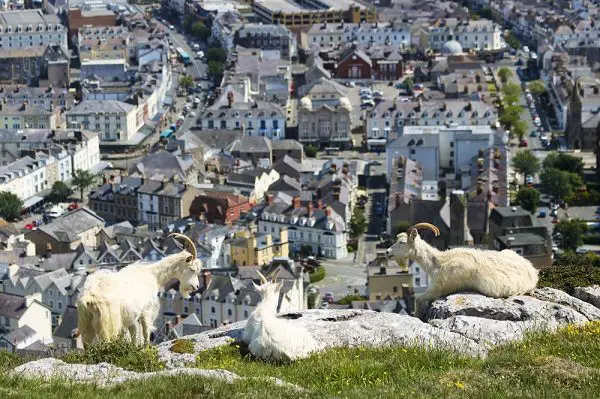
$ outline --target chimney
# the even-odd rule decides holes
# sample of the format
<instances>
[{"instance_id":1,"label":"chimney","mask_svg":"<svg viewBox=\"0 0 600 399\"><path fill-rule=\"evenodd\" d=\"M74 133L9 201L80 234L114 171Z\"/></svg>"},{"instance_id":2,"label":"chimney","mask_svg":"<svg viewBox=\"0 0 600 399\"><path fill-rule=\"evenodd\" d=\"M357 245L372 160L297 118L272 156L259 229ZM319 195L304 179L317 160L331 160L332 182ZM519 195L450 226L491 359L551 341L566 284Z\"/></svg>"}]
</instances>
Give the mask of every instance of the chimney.
<instances>
[{"instance_id":1,"label":"chimney","mask_svg":"<svg viewBox=\"0 0 600 399\"><path fill-rule=\"evenodd\" d=\"M167 335L172 329L172 325L171 321L168 321L165 325L165 331Z\"/></svg>"},{"instance_id":2,"label":"chimney","mask_svg":"<svg viewBox=\"0 0 600 399\"><path fill-rule=\"evenodd\" d=\"M234 100L234 96L233 92L229 91L227 94L228 107L231 108L232 108L233 100Z\"/></svg>"},{"instance_id":3,"label":"chimney","mask_svg":"<svg viewBox=\"0 0 600 399\"><path fill-rule=\"evenodd\" d=\"M57 327L61 324L62 320L62 315L61 317L60 315L56 317L56 325Z\"/></svg>"},{"instance_id":4,"label":"chimney","mask_svg":"<svg viewBox=\"0 0 600 399\"><path fill-rule=\"evenodd\" d=\"M273 203L274 195L272 194L268 194L267 199L268 197L268 205L271 205Z\"/></svg>"},{"instance_id":5,"label":"chimney","mask_svg":"<svg viewBox=\"0 0 600 399\"><path fill-rule=\"evenodd\" d=\"M300 197L294 197L293 200L293 208L296 209L300 208Z\"/></svg>"},{"instance_id":6,"label":"chimney","mask_svg":"<svg viewBox=\"0 0 600 399\"><path fill-rule=\"evenodd\" d=\"M386 267L384 265L380 265L380 274L382 275L386 275L387 273Z\"/></svg>"},{"instance_id":7,"label":"chimney","mask_svg":"<svg viewBox=\"0 0 600 399\"><path fill-rule=\"evenodd\" d=\"M307 207L308 209L308 213L309 217L312 216L313 212L313 205L312 201L310 202L309 202Z\"/></svg>"},{"instance_id":8,"label":"chimney","mask_svg":"<svg viewBox=\"0 0 600 399\"><path fill-rule=\"evenodd\" d=\"M327 206L325 208L326 215L327 217L331 217L332 214L331 207Z\"/></svg>"},{"instance_id":9,"label":"chimney","mask_svg":"<svg viewBox=\"0 0 600 399\"><path fill-rule=\"evenodd\" d=\"M177 314L179 315L176 315L175 327L176 326L180 324L182 320L181 315Z\"/></svg>"},{"instance_id":10,"label":"chimney","mask_svg":"<svg viewBox=\"0 0 600 399\"><path fill-rule=\"evenodd\" d=\"M202 279L203 285L205 289L209 286L211 281L212 281L212 275L210 271L208 270L203 270L201 275Z\"/></svg>"},{"instance_id":11,"label":"chimney","mask_svg":"<svg viewBox=\"0 0 600 399\"><path fill-rule=\"evenodd\" d=\"M333 200L335 201L339 201L340 197L340 195L339 191L335 191L333 194Z\"/></svg>"}]
</instances>

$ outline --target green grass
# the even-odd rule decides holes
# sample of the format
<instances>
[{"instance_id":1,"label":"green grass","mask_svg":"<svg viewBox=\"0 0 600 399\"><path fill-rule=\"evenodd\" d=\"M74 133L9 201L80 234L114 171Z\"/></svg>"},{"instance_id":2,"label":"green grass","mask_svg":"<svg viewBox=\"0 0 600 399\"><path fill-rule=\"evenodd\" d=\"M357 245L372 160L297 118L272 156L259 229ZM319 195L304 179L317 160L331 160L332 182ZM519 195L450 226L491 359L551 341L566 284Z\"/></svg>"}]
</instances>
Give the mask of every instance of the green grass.
<instances>
[{"instance_id":1,"label":"green grass","mask_svg":"<svg viewBox=\"0 0 600 399\"><path fill-rule=\"evenodd\" d=\"M188 339L178 339L173 342L173 343L170 349L172 352L179 353L194 353L194 342Z\"/></svg>"},{"instance_id":2,"label":"green grass","mask_svg":"<svg viewBox=\"0 0 600 399\"><path fill-rule=\"evenodd\" d=\"M403 398L589 398L596 397L600 391L600 321L581 327L570 326L554 334L531 333L524 341L496 348L485 360L462 357L448 351L398 347L388 348L345 348L333 349L289 365L280 365L251 360L241 355L239 347L230 345L200 353L196 360L196 367L229 370L239 375L256 378L229 385L222 382L195 377L179 376L132 382L112 388L101 388L90 385L77 385L63 381L42 382L7 376L5 372L20 361L12 355L0 355L0 398L39 397L89 397L165 397L174 393L181 397L224 398L236 397L245 398ZM263 380L267 377L276 377L306 389L300 392L286 387L278 387Z\"/></svg>"},{"instance_id":3,"label":"green grass","mask_svg":"<svg viewBox=\"0 0 600 399\"><path fill-rule=\"evenodd\" d=\"M312 283L316 283L321 281L325 278L326 272L324 267L322 266L317 266L314 271L309 275L311 284Z\"/></svg>"}]
</instances>

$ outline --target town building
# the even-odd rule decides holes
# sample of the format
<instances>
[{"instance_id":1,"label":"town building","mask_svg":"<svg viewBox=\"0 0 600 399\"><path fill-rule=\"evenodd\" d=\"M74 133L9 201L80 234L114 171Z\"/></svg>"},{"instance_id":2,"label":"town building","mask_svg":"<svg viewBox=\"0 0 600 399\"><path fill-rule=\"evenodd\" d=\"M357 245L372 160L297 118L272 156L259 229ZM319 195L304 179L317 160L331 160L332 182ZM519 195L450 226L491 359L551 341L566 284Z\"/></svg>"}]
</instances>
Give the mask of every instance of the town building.
<instances>
[{"instance_id":1,"label":"town building","mask_svg":"<svg viewBox=\"0 0 600 399\"><path fill-rule=\"evenodd\" d=\"M376 8L347 0L304 0L293 3L288 2L284 0L263 0L252 3L253 11L263 23L284 25L290 29L295 29L306 28L314 24L333 23L340 23L344 22L355 23L366 22L375 23L377 19L377 13Z\"/></svg>"},{"instance_id":2,"label":"town building","mask_svg":"<svg viewBox=\"0 0 600 399\"><path fill-rule=\"evenodd\" d=\"M78 104L66 113L67 126L71 128L90 130L98 132L101 142L106 141L128 141L132 139L143 125L143 121L138 121L136 106L120 101L106 100L108 101L85 101Z\"/></svg>"},{"instance_id":3,"label":"town building","mask_svg":"<svg viewBox=\"0 0 600 399\"><path fill-rule=\"evenodd\" d=\"M413 277L407 268L403 268L398 265L395 260L389 259L383 254L378 254L376 259L367 266L367 275L368 301L377 301L402 298L407 292L413 288Z\"/></svg>"},{"instance_id":4,"label":"town building","mask_svg":"<svg viewBox=\"0 0 600 399\"><path fill-rule=\"evenodd\" d=\"M226 185L233 187L238 188L242 194L250 198L255 201L259 201L264 198L271 185L281 178L279 174L275 169L254 168L232 173L229 174L226 179Z\"/></svg>"},{"instance_id":5,"label":"town building","mask_svg":"<svg viewBox=\"0 0 600 399\"><path fill-rule=\"evenodd\" d=\"M239 129L243 131L245 135L252 136L260 136L275 140L285 138L286 114L280 106L271 102L257 101L253 103L237 101L234 97L233 92L227 92L224 95L228 102L226 105L220 103L216 103L202 111L200 116L201 126L203 130L230 130Z\"/></svg>"},{"instance_id":6,"label":"town building","mask_svg":"<svg viewBox=\"0 0 600 399\"><path fill-rule=\"evenodd\" d=\"M344 79L367 79L392 81L399 79L403 76L403 58L398 49L393 46L374 46L362 49L356 45L352 44L340 53L337 58L335 73L336 77Z\"/></svg>"},{"instance_id":7,"label":"town building","mask_svg":"<svg viewBox=\"0 0 600 399\"><path fill-rule=\"evenodd\" d=\"M281 58L288 59L295 55L296 41L293 34L284 25L276 25L249 23L242 26L236 33L235 40L235 44L247 48L254 48L269 51L278 51Z\"/></svg>"},{"instance_id":8,"label":"town building","mask_svg":"<svg viewBox=\"0 0 600 399\"><path fill-rule=\"evenodd\" d=\"M71 7L67 12L67 21L69 38L74 38L77 36L79 29L86 27L92 27L117 26L117 16L115 12L106 8L102 9L87 9L84 7L79 8Z\"/></svg>"},{"instance_id":9,"label":"town building","mask_svg":"<svg viewBox=\"0 0 600 399\"><path fill-rule=\"evenodd\" d=\"M396 22L388 23L375 22L351 23L342 23L317 23L313 24L306 34L307 38L306 43L307 47L317 46L322 49L327 48L335 48L348 43L355 43L360 46L382 45L393 46L403 51L411 47L411 28L409 24Z\"/></svg>"},{"instance_id":10,"label":"town building","mask_svg":"<svg viewBox=\"0 0 600 399\"><path fill-rule=\"evenodd\" d=\"M184 183L179 183L166 181L145 180L143 184L137 189L138 203L138 219L139 223L148 225L150 231L154 231L165 228L170 223L190 215L190 207L194 199L199 192L197 188Z\"/></svg>"},{"instance_id":11,"label":"town building","mask_svg":"<svg viewBox=\"0 0 600 399\"><path fill-rule=\"evenodd\" d=\"M137 190L143 183L143 179L138 177L126 177L116 182L108 182L92 190L88 197L90 208L106 221L129 221L134 223L138 223L138 209Z\"/></svg>"},{"instance_id":12,"label":"town building","mask_svg":"<svg viewBox=\"0 0 600 399\"><path fill-rule=\"evenodd\" d=\"M510 249L521 255L532 262L535 267L540 268L551 266L552 262L551 239L547 228L541 223L529 212L519 207L496 207L491 212L489 218L489 225L490 247L497 250Z\"/></svg>"},{"instance_id":13,"label":"town building","mask_svg":"<svg viewBox=\"0 0 600 399\"><path fill-rule=\"evenodd\" d=\"M570 148L576 149L597 151L599 138L598 128L600 125L600 80L596 79L582 77L576 80L571 92L570 100L567 113L566 129L565 131L568 144Z\"/></svg>"},{"instance_id":14,"label":"town building","mask_svg":"<svg viewBox=\"0 0 600 399\"><path fill-rule=\"evenodd\" d=\"M287 229L290 252L296 254L301 252L332 259L339 259L347 255L347 242L345 222L331 207L320 208L311 202L306 206L301 206L300 197L294 197L291 205L277 198L263 209L258 221L258 233L264 233L279 234L282 229Z\"/></svg>"},{"instance_id":15,"label":"town building","mask_svg":"<svg viewBox=\"0 0 600 399\"><path fill-rule=\"evenodd\" d=\"M59 122L60 108L55 107L51 104L48 106L37 104L29 104L27 100L20 103L15 103L11 104L7 102L0 103L0 128L17 130L24 129L57 129Z\"/></svg>"},{"instance_id":16,"label":"town building","mask_svg":"<svg viewBox=\"0 0 600 399\"><path fill-rule=\"evenodd\" d=\"M257 265L261 266L271 264L274 258L289 257L288 231L284 229L280 229L278 237L271 233L252 233L247 230L237 233L234 238L229 241L229 245L231 250L231 263L233 267Z\"/></svg>"},{"instance_id":17,"label":"town building","mask_svg":"<svg viewBox=\"0 0 600 399\"><path fill-rule=\"evenodd\" d=\"M42 303L40 293L26 296L19 296L0 292L0 336L0 349L5 349L11 352L16 352L17 349L24 349L38 340L45 344L52 344L52 335L50 311L47 306ZM24 343L17 342L14 334L18 331L24 339Z\"/></svg>"},{"instance_id":18,"label":"town building","mask_svg":"<svg viewBox=\"0 0 600 399\"><path fill-rule=\"evenodd\" d=\"M41 9L33 9L31 10L7 11L0 12L0 42L3 48L23 49L32 48L40 46L45 48L50 45L57 45L67 50L67 30L61 23L57 15L51 14L44 14Z\"/></svg>"},{"instance_id":19,"label":"town building","mask_svg":"<svg viewBox=\"0 0 600 399\"><path fill-rule=\"evenodd\" d=\"M425 27L428 40L428 47L434 50L442 51L447 42L454 41L460 45L461 50L488 51L496 51L505 50L507 47L502 35L502 30L499 25L494 22L485 19L475 20L461 20L454 18L446 18L435 21L435 23ZM454 53L454 51L449 51L449 53Z\"/></svg>"},{"instance_id":20,"label":"town building","mask_svg":"<svg viewBox=\"0 0 600 399\"><path fill-rule=\"evenodd\" d=\"M345 87L331 80L322 78L303 88L298 110L298 127L299 141L305 145L311 144L319 148L327 147L348 148L352 147L351 128L351 120L352 106Z\"/></svg>"},{"instance_id":21,"label":"town building","mask_svg":"<svg viewBox=\"0 0 600 399\"><path fill-rule=\"evenodd\" d=\"M70 77L69 70L69 57L66 49L58 45L48 45L46 46L38 46L30 48L0 48L0 81L12 84L26 84L31 86L35 86L39 85L40 87L51 86L56 88L68 86Z\"/></svg>"},{"instance_id":22,"label":"town building","mask_svg":"<svg viewBox=\"0 0 600 399\"><path fill-rule=\"evenodd\" d=\"M81 244L91 247L96 247L96 235L105 224L104 220L97 215L92 211L84 207L80 207L55 219L50 223L41 225L37 229L26 233L25 238L35 244L36 248L36 254L40 256L52 253L53 254L68 253L73 251Z\"/></svg>"},{"instance_id":23,"label":"town building","mask_svg":"<svg viewBox=\"0 0 600 399\"><path fill-rule=\"evenodd\" d=\"M248 197L227 192L207 191L196 196L191 203L189 211L190 215L199 217L209 223L215 223L223 225L230 225L238 220L244 214L250 211L253 205L250 201Z\"/></svg>"},{"instance_id":24,"label":"town building","mask_svg":"<svg viewBox=\"0 0 600 399\"><path fill-rule=\"evenodd\" d=\"M436 180L443 175L443 170L458 175L462 167L470 165L472 157L477 154L480 149L490 149L495 143L495 133L489 125L464 126L456 125L448 126L404 126L398 138L386 147L387 173L390 177L393 163L400 156L404 156L412 160L420 162L423 166L423 179L428 180Z\"/></svg>"},{"instance_id":25,"label":"town building","mask_svg":"<svg viewBox=\"0 0 600 399\"><path fill-rule=\"evenodd\" d=\"M384 148L389 140L394 140L407 126L446 126L454 124L463 126L467 125L478 126L491 126L496 124L498 116L494 107L484 102L478 101L442 100L430 101L425 102L421 100L405 102L397 99L381 101L367 115L366 127L367 131L367 145L369 149Z\"/></svg>"}]
</instances>

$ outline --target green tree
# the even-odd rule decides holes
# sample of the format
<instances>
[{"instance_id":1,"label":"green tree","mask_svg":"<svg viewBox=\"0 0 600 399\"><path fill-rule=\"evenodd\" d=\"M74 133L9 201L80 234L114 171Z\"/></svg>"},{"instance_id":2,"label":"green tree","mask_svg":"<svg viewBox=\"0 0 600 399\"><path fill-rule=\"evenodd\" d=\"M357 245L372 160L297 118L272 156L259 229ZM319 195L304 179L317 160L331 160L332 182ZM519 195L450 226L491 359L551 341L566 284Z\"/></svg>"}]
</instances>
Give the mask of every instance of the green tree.
<instances>
[{"instance_id":1,"label":"green tree","mask_svg":"<svg viewBox=\"0 0 600 399\"><path fill-rule=\"evenodd\" d=\"M485 7L480 10L479 11L478 13L480 17L485 19L492 20L494 19L492 10L488 7Z\"/></svg>"},{"instance_id":2,"label":"green tree","mask_svg":"<svg viewBox=\"0 0 600 399\"><path fill-rule=\"evenodd\" d=\"M227 62L227 54L225 50L221 48L217 47L211 47L213 48L209 48L206 55L207 61L217 61L223 63Z\"/></svg>"},{"instance_id":3,"label":"green tree","mask_svg":"<svg viewBox=\"0 0 600 399\"><path fill-rule=\"evenodd\" d=\"M7 191L2 191L0 194L0 217L1 217L9 221L16 219L21 213L23 205L23 201L15 194L11 192Z\"/></svg>"},{"instance_id":4,"label":"green tree","mask_svg":"<svg viewBox=\"0 0 600 399\"><path fill-rule=\"evenodd\" d=\"M499 119L502 124L506 126L507 129L511 129L514 124L519 120L520 120L520 116L523 111L522 107L515 105L511 105L503 108Z\"/></svg>"},{"instance_id":5,"label":"green tree","mask_svg":"<svg viewBox=\"0 0 600 399\"><path fill-rule=\"evenodd\" d=\"M520 119L515 121L514 121L512 125L512 131L517 137L519 141L523 140L527 132L528 126L526 122Z\"/></svg>"},{"instance_id":6,"label":"green tree","mask_svg":"<svg viewBox=\"0 0 600 399\"><path fill-rule=\"evenodd\" d=\"M190 31L194 23L194 19L192 15L188 15L184 18L183 25L185 31Z\"/></svg>"},{"instance_id":7,"label":"green tree","mask_svg":"<svg viewBox=\"0 0 600 399\"><path fill-rule=\"evenodd\" d=\"M546 93L546 88L544 82L541 80L536 80L531 82L527 85L532 94L534 94L538 96L540 96Z\"/></svg>"},{"instance_id":8,"label":"green tree","mask_svg":"<svg viewBox=\"0 0 600 399\"><path fill-rule=\"evenodd\" d=\"M309 144L310 145L305 146L304 151L306 156L310 158L315 158L317 154L318 149L314 146Z\"/></svg>"},{"instance_id":9,"label":"green tree","mask_svg":"<svg viewBox=\"0 0 600 399\"><path fill-rule=\"evenodd\" d=\"M71 195L72 191L67 184L62 181L56 181L53 185L50 192L49 197L51 201L56 203L65 201Z\"/></svg>"},{"instance_id":10,"label":"green tree","mask_svg":"<svg viewBox=\"0 0 600 399\"><path fill-rule=\"evenodd\" d=\"M515 33L510 32L508 36L505 39L507 44L513 48L515 49L519 49L521 46L521 44L517 37L513 34Z\"/></svg>"},{"instance_id":11,"label":"green tree","mask_svg":"<svg viewBox=\"0 0 600 399\"><path fill-rule=\"evenodd\" d=\"M536 188L522 187L518 192L516 198L516 203L526 210L532 213L536 211L540 201L540 193Z\"/></svg>"},{"instance_id":12,"label":"green tree","mask_svg":"<svg viewBox=\"0 0 600 399\"><path fill-rule=\"evenodd\" d=\"M224 64L220 62L212 60L208 62L208 74L214 77L220 76L223 74L224 70Z\"/></svg>"},{"instance_id":13,"label":"green tree","mask_svg":"<svg viewBox=\"0 0 600 399\"><path fill-rule=\"evenodd\" d=\"M188 75L182 75L179 80L179 84L182 88L187 89L188 89L194 86L194 82L192 77Z\"/></svg>"},{"instance_id":14,"label":"green tree","mask_svg":"<svg viewBox=\"0 0 600 399\"><path fill-rule=\"evenodd\" d=\"M351 218L350 225L351 235L355 237L359 236L365 232L367 226L366 219L364 212L360 207L355 207L353 214Z\"/></svg>"},{"instance_id":15,"label":"green tree","mask_svg":"<svg viewBox=\"0 0 600 399\"><path fill-rule=\"evenodd\" d=\"M586 287L600 284L600 258L596 255L592 253L581 255L572 253L562 255L556 259L552 267L543 268L540 270L538 287L552 287L566 292L572 296L575 287Z\"/></svg>"},{"instance_id":16,"label":"green tree","mask_svg":"<svg viewBox=\"0 0 600 399\"><path fill-rule=\"evenodd\" d=\"M80 192L80 198L83 202L83 193L88 187L92 186L95 182L96 177L90 172L86 170L78 169L73 174L73 178L72 182L73 186L77 188Z\"/></svg>"},{"instance_id":17,"label":"green tree","mask_svg":"<svg viewBox=\"0 0 600 399\"><path fill-rule=\"evenodd\" d=\"M211 30L203 23L199 21L199 22L194 23L192 27L191 28L191 32L193 36L204 42L206 42L211 35Z\"/></svg>"},{"instance_id":18,"label":"green tree","mask_svg":"<svg viewBox=\"0 0 600 399\"><path fill-rule=\"evenodd\" d=\"M579 219L574 219L570 220L561 220L554 228L554 233L561 233L561 242L564 250L576 250L579 246L583 245L583 241L582 237L585 232L587 232L587 224Z\"/></svg>"},{"instance_id":19,"label":"green tree","mask_svg":"<svg viewBox=\"0 0 600 399\"><path fill-rule=\"evenodd\" d=\"M502 88L502 92L504 97L504 103L512 106L519 102L519 98L522 92L520 86L515 83L509 83Z\"/></svg>"},{"instance_id":20,"label":"green tree","mask_svg":"<svg viewBox=\"0 0 600 399\"><path fill-rule=\"evenodd\" d=\"M574 189L579 188L582 184L582 180L580 176L554 168L545 168L540 175L542 189L547 193L557 198L563 199L573 194Z\"/></svg>"},{"instance_id":21,"label":"green tree","mask_svg":"<svg viewBox=\"0 0 600 399\"><path fill-rule=\"evenodd\" d=\"M409 94L412 94L414 89L414 82L412 78L413 77L406 77L404 80L404 86L406 90Z\"/></svg>"},{"instance_id":22,"label":"green tree","mask_svg":"<svg viewBox=\"0 0 600 399\"><path fill-rule=\"evenodd\" d=\"M503 67L499 69L497 73L502 83L505 84L507 83L509 78L513 76L513 72L508 68L507 67Z\"/></svg>"},{"instance_id":23,"label":"green tree","mask_svg":"<svg viewBox=\"0 0 600 399\"><path fill-rule=\"evenodd\" d=\"M525 178L532 175L536 174L540 168L540 164L539 160L531 151L527 150L521 150L513 157L512 161L512 165L518 173L523 174Z\"/></svg>"},{"instance_id":24,"label":"green tree","mask_svg":"<svg viewBox=\"0 0 600 399\"><path fill-rule=\"evenodd\" d=\"M555 168L567 172L574 173L579 175L583 173L584 164L582 158L565 153L552 152L547 155L544 161L543 166L546 168Z\"/></svg>"}]
</instances>

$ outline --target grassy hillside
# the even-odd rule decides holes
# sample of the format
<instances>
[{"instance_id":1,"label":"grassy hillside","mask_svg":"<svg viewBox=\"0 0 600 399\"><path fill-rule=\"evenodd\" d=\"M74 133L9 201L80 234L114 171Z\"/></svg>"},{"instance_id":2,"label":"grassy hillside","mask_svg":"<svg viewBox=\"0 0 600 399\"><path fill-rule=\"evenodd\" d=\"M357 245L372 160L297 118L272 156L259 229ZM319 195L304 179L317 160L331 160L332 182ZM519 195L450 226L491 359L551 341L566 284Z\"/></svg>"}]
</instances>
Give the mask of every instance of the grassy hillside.
<instances>
[{"instance_id":1,"label":"grassy hillside","mask_svg":"<svg viewBox=\"0 0 600 399\"><path fill-rule=\"evenodd\" d=\"M532 334L523 342L497 348L485 359L464 358L448 352L410 348L354 349L334 349L288 366L267 364L242 358L236 345L224 347L201 353L196 360L196 367L229 370L243 376L262 378L272 376L307 389L304 393L258 380L246 380L231 384L195 377L182 376L133 382L111 388L101 388L58 380L45 383L8 376L6 372L24 360L0 351L0 398L22 398L83 397L87 398L124 397L128 398L177 396L181 397L224 398L395 398L404 397L501 398L596 397L600 391L600 321L579 328L571 326L554 334ZM108 361L131 370L156 370L162 368L154 349L128 349L118 343L71 356L66 361L88 362Z\"/></svg>"}]
</instances>

